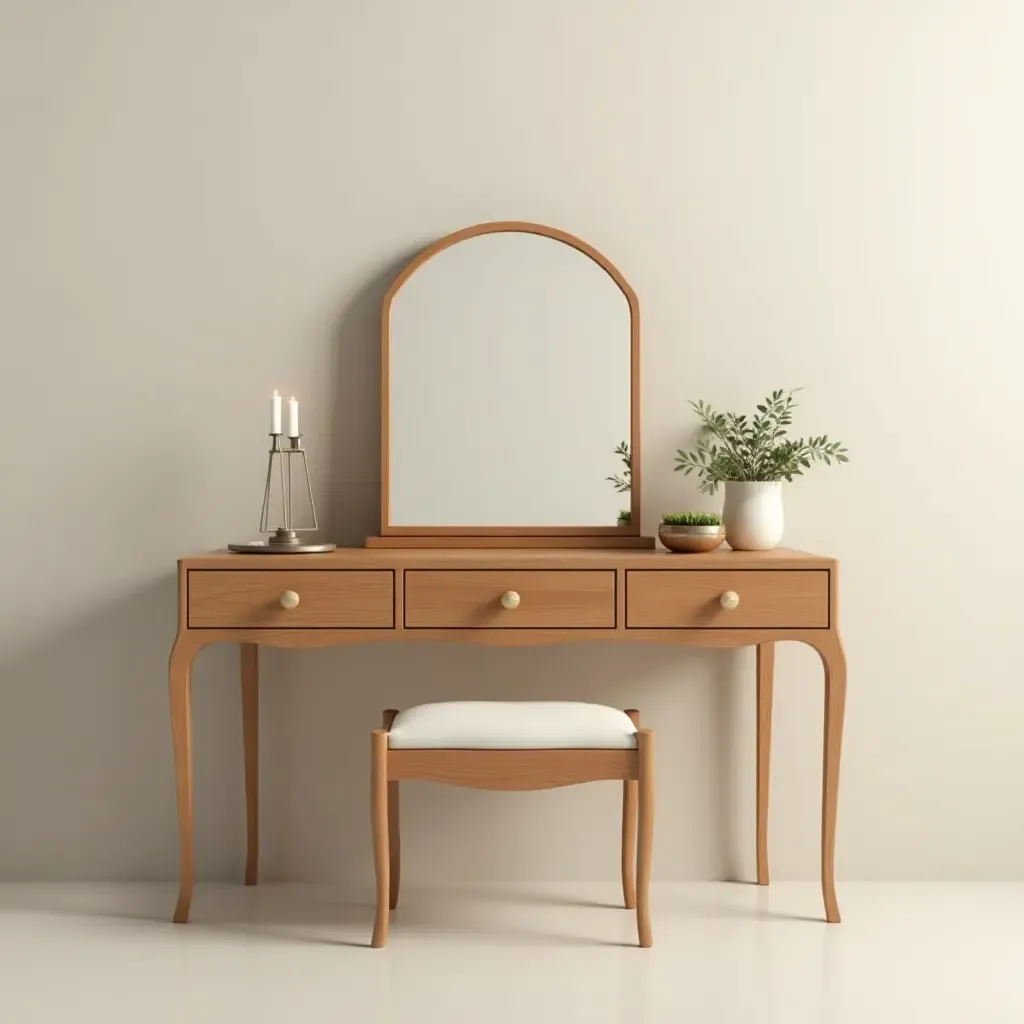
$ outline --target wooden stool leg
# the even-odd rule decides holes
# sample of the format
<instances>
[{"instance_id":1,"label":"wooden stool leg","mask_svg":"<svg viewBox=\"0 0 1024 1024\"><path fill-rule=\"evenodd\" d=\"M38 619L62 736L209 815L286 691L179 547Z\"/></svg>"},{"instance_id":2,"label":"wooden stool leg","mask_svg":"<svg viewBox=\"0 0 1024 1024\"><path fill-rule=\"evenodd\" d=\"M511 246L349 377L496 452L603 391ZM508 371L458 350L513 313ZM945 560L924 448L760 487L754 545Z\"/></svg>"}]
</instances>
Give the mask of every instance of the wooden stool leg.
<instances>
[{"instance_id":1,"label":"wooden stool leg","mask_svg":"<svg viewBox=\"0 0 1024 1024\"><path fill-rule=\"evenodd\" d=\"M398 904L401 875L400 809L399 798L399 782L389 782L387 787L388 797L389 873L390 878L389 893L389 907L394 910Z\"/></svg>"},{"instance_id":2,"label":"wooden stool leg","mask_svg":"<svg viewBox=\"0 0 1024 1024\"><path fill-rule=\"evenodd\" d=\"M622 828L621 851L621 873L624 904L627 909L636 909L636 885L635 881L637 818L637 790L638 784L636 780L627 780L623 784ZM629 708L625 713L639 729L639 711Z\"/></svg>"},{"instance_id":3,"label":"wooden stool leg","mask_svg":"<svg viewBox=\"0 0 1024 1024\"><path fill-rule=\"evenodd\" d=\"M388 822L390 879L389 896L389 909L396 909L399 896L401 872L400 807L398 782L388 782ZM389 731L398 713L397 709L388 709L383 712L382 726L385 731Z\"/></svg>"},{"instance_id":4,"label":"wooden stool leg","mask_svg":"<svg viewBox=\"0 0 1024 1024\"><path fill-rule=\"evenodd\" d=\"M376 911L371 945L375 948L382 947L387 940L389 917L390 874L388 828L388 787L387 778L388 734L382 730L376 730L371 735L371 812L373 847L376 882Z\"/></svg>"},{"instance_id":5,"label":"wooden stool leg","mask_svg":"<svg viewBox=\"0 0 1024 1024\"><path fill-rule=\"evenodd\" d=\"M638 735L638 836L636 909L639 945L646 948L652 946L653 941L650 914L650 898L649 891L651 874L654 818L654 736L651 730L639 730Z\"/></svg>"}]
</instances>

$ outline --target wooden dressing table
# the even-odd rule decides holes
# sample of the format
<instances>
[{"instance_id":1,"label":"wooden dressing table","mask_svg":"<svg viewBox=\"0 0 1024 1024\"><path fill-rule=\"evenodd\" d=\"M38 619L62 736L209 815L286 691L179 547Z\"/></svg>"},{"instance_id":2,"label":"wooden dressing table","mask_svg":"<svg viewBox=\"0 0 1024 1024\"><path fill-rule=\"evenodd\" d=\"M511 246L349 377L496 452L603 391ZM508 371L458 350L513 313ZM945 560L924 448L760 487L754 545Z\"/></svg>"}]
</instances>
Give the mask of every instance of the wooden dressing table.
<instances>
[{"instance_id":1,"label":"wooden dressing table","mask_svg":"<svg viewBox=\"0 0 1024 1024\"><path fill-rule=\"evenodd\" d=\"M179 629L170 660L170 695L181 841L181 883L174 921L188 921L195 878L190 669L198 650L215 642L240 644L247 823L246 885L258 881L258 646L305 647L402 641L439 641L503 646L606 642L712 647L757 646L757 881L768 885L767 823L775 642L794 641L812 646L823 660L825 691L821 848L822 887L826 920L840 921L833 871L838 786L847 672L838 629L836 561L789 550L681 555L653 551L653 540L641 536L639 305L623 275L596 248L565 232L533 223L497 222L465 228L428 247L405 268L386 295L382 306L381 534L362 548L319 554L218 552L179 561ZM628 521L620 518L621 499L607 481L623 436L632 452Z\"/></svg>"},{"instance_id":2,"label":"wooden dressing table","mask_svg":"<svg viewBox=\"0 0 1024 1024\"><path fill-rule=\"evenodd\" d=\"M827 921L840 922L834 875L836 813L846 687L846 664L838 629L836 561L794 551L734 552L727 549L697 556L648 551L344 549L321 555L240 555L216 553L183 559L179 564L179 630L170 659L170 691L181 839L181 885L174 921L188 921L194 882L194 847L190 680L192 661L202 647L216 643L240 644L247 821L246 884L256 884L258 869L258 646L306 647L398 641L441 641L501 646L607 642L712 647L757 646L757 882L769 884L767 836L774 644L791 640L813 646L823 662L825 693L821 845L822 890ZM511 591L519 596L518 608L504 608L500 598ZM722 594L739 595L735 609L723 608Z\"/></svg>"}]
</instances>

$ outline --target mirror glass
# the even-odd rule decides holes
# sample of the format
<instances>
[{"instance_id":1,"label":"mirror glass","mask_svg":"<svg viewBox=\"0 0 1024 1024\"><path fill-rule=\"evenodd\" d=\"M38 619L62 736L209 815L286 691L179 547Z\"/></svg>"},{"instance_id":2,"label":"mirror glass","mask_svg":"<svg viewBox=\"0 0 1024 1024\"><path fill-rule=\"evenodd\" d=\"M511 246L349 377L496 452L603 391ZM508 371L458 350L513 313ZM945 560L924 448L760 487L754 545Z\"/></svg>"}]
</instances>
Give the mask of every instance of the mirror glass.
<instances>
[{"instance_id":1,"label":"mirror glass","mask_svg":"<svg viewBox=\"0 0 1024 1024\"><path fill-rule=\"evenodd\" d=\"M389 524L394 527L615 527L619 511L630 507L630 494L618 493L607 478L624 471L615 447L631 439L631 309L624 290L600 263L565 241L528 231L504 230L467 237L435 253L418 266L393 294L389 312Z\"/></svg>"}]
</instances>

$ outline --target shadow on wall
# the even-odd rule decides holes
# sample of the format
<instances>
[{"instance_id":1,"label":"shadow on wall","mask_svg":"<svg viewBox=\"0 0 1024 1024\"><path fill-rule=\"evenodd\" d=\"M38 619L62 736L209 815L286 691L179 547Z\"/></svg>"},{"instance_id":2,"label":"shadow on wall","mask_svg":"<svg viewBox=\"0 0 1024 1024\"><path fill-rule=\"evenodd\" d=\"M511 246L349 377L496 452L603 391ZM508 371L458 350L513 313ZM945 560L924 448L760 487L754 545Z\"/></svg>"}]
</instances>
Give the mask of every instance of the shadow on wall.
<instances>
[{"instance_id":1,"label":"shadow on wall","mask_svg":"<svg viewBox=\"0 0 1024 1024\"><path fill-rule=\"evenodd\" d=\"M177 625L176 580L169 574L71 624L56 625L40 640L22 649L1 667L4 694L0 730L0 812L4 824L0 863L0 877L7 879L83 878L146 879L166 876L175 866L174 798L166 678L167 658ZM202 702L199 707L211 725L221 718Z\"/></svg>"},{"instance_id":2,"label":"shadow on wall","mask_svg":"<svg viewBox=\"0 0 1024 1024\"><path fill-rule=\"evenodd\" d=\"M324 447L325 467L324 538L340 545L361 545L367 535L378 535L380 521L381 349L381 307L385 294L398 275L422 247L417 247L394 259L374 273L343 307L334 324L334 390L329 436Z\"/></svg>"},{"instance_id":3,"label":"shadow on wall","mask_svg":"<svg viewBox=\"0 0 1024 1024\"><path fill-rule=\"evenodd\" d=\"M749 874L752 818L734 813L739 795L752 789L752 774L736 775L737 707L752 708L753 679L742 652L598 645L507 649L439 644L385 644L309 651L261 650L262 878L339 883L365 896L372 873L368 824L369 736L385 707L452 699L576 699L641 708L645 721L658 731L659 824L656 878L735 877L742 857ZM67 879L144 880L177 878L178 840L165 668L176 625L176 581L169 575L25 650L2 666L5 711L0 719L0 812L4 821L0 876L7 880ZM427 785L408 785L403 809L408 880L616 879L621 787L612 782L541 793L485 793ZM217 645L200 652L193 676L197 860L200 880L240 881L244 864L244 814L237 646ZM743 689L734 678L743 663ZM733 821L749 823L737 836Z\"/></svg>"},{"instance_id":4,"label":"shadow on wall","mask_svg":"<svg viewBox=\"0 0 1024 1024\"><path fill-rule=\"evenodd\" d=\"M678 875L669 864L689 861L696 876L739 877L739 838L734 833L730 796L737 782L733 766L737 653L581 645L570 648L494 649L441 645L390 645L300 652L263 651L263 876L286 879L367 879L371 862L368 833L368 736L384 707L450 699L576 699L639 707L664 722L676 743L663 742L658 756L669 777L678 773L662 790L693 792L694 814L675 808L660 818L668 877ZM488 878L514 878L534 867L552 877L615 877L620 787L609 784L544 794L487 794L415 786L403 810L411 853L405 876ZM335 321L334 399L325 455L323 537L337 543L360 545L366 536L380 533L381 304L390 285L422 247L418 245L379 269L347 301ZM716 823L695 842L692 822ZM657 708L672 709L667 720ZM696 684L679 687L680 677ZM585 849L600 851L592 860Z\"/></svg>"},{"instance_id":5,"label":"shadow on wall","mask_svg":"<svg viewBox=\"0 0 1024 1024\"><path fill-rule=\"evenodd\" d=\"M368 823L368 735L385 707L448 699L577 699L641 708L646 722L658 730L659 814L656 877L738 876L738 851L753 844L733 831L735 795L752 787L752 775L736 779L736 710L752 706L753 675L740 652L615 645L505 649L439 644L386 644L312 651L262 650L262 878L339 882L367 890L372 872ZM0 668L4 697L0 726L0 879L175 879L178 871L178 840L166 679L167 661L177 623L176 577L170 572L68 624L51 623L43 639L24 641ZM409 880L617 878L621 787L609 783L536 794L493 794L422 785L410 788L403 808ZM374 274L344 307L336 322L335 400L321 478L324 535L341 544L361 544L379 525L380 306L386 290L411 257L412 251ZM220 644L200 652L192 678L197 856L199 878L240 882L244 863L244 814L237 648ZM735 680L742 662L744 689Z\"/></svg>"},{"instance_id":6,"label":"shadow on wall","mask_svg":"<svg viewBox=\"0 0 1024 1024\"><path fill-rule=\"evenodd\" d=\"M381 709L451 699L537 700L570 699L641 708L644 721L658 731L657 762L659 800L656 878L743 878L741 864L752 870L753 816L736 814L737 789L753 791L752 774L739 780L731 762L737 747L736 709L741 703L752 708L753 680L748 670L742 691L735 680L738 666L750 659L739 651L687 651L680 648L585 644L558 647L497 648L425 643L263 653L263 862L267 879L343 882L347 891L369 892L372 868L369 829L369 730L379 726ZM551 879L610 880L617 879L621 785L601 783L538 793L490 793L421 783L403 786L403 877L412 882ZM732 824L736 819L747 824L739 835Z\"/></svg>"}]
</instances>

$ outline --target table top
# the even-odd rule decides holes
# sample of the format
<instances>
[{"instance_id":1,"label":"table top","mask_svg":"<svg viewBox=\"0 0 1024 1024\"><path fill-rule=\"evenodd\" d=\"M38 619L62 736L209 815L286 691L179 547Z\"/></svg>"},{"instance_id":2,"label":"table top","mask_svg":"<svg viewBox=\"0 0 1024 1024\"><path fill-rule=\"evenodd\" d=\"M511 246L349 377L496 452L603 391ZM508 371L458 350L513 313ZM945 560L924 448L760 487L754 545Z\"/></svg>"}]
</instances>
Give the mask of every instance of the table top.
<instances>
[{"instance_id":1,"label":"table top","mask_svg":"<svg viewBox=\"0 0 1024 1024\"><path fill-rule=\"evenodd\" d=\"M312 554L241 554L220 550L181 559L178 565L184 570L208 570L297 569L318 570L420 568L449 568L482 569L493 568L554 569L619 568L639 570L786 570L835 568L836 559L779 547L769 551L734 551L724 545L711 553L683 554L660 550L541 548L528 549L506 548L340 548L328 553Z\"/></svg>"}]
</instances>

